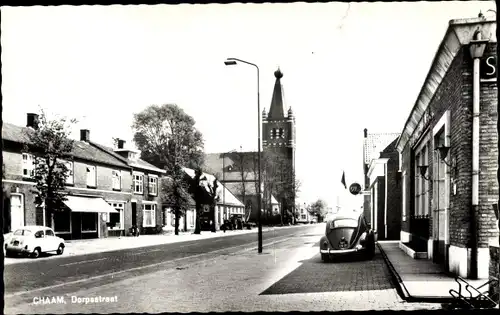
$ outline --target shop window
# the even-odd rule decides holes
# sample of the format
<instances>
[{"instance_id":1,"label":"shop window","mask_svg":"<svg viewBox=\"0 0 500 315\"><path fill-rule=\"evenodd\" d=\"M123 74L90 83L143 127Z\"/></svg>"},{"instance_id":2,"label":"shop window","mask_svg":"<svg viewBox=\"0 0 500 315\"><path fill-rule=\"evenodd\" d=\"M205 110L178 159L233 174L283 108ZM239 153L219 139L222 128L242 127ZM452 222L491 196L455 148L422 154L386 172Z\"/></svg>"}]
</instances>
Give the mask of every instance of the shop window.
<instances>
[{"instance_id":1,"label":"shop window","mask_svg":"<svg viewBox=\"0 0 500 315\"><path fill-rule=\"evenodd\" d=\"M82 213L81 216L81 224L82 222L81 228L82 232L97 232L97 214L95 213Z\"/></svg>"},{"instance_id":2,"label":"shop window","mask_svg":"<svg viewBox=\"0 0 500 315\"><path fill-rule=\"evenodd\" d=\"M71 232L70 225L71 227L71 212L68 210L65 210L61 211L55 212L53 217L54 219L54 231L57 232Z\"/></svg>"},{"instance_id":3,"label":"shop window","mask_svg":"<svg viewBox=\"0 0 500 315\"><path fill-rule=\"evenodd\" d=\"M117 213L110 212L107 219L108 227L109 230L123 230L124 228L124 203L120 203L108 202L108 204L114 208L119 212Z\"/></svg>"},{"instance_id":4,"label":"shop window","mask_svg":"<svg viewBox=\"0 0 500 315\"><path fill-rule=\"evenodd\" d=\"M146 227L152 227L156 226L156 216L155 218L156 210L156 204L144 204L142 205L143 213L143 226Z\"/></svg>"},{"instance_id":5,"label":"shop window","mask_svg":"<svg viewBox=\"0 0 500 315\"><path fill-rule=\"evenodd\" d=\"M415 177L416 181L415 186L415 215L421 216L429 214L429 180L426 180L420 173L419 169L416 166L415 171ZM416 165L428 165L428 147L426 143L418 152L416 156ZM429 166L428 170L431 168Z\"/></svg>"}]
</instances>

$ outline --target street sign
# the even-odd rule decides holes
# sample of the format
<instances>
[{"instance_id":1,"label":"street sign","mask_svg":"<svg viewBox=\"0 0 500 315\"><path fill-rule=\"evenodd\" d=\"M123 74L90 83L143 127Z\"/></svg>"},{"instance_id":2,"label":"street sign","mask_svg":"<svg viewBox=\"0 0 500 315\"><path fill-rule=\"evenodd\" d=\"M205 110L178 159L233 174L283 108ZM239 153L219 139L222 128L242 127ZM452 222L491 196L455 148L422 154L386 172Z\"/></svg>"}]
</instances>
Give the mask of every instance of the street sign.
<instances>
[{"instance_id":1,"label":"street sign","mask_svg":"<svg viewBox=\"0 0 500 315\"><path fill-rule=\"evenodd\" d=\"M361 191L362 190L361 185L357 183L354 183L350 185L349 190L353 195L358 195Z\"/></svg>"}]
</instances>

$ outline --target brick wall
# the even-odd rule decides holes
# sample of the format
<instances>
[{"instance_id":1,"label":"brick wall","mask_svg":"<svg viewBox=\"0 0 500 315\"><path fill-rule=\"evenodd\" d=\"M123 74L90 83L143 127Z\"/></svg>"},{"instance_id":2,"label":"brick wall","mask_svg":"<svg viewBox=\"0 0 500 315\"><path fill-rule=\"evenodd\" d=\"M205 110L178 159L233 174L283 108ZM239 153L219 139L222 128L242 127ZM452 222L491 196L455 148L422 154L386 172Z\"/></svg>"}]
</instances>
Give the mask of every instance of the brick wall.
<instances>
[{"instance_id":1,"label":"brick wall","mask_svg":"<svg viewBox=\"0 0 500 315\"><path fill-rule=\"evenodd\" d=\"M499 260L500 252L500 248L497 246L491 246L489 247L490 251L489 276L489 280L495 279L500 280L500 273L499 269L500 259ZM493 295L495 293L499 295L500 291L498 284L497 286L490 286L490 295Z\"/></svg>"},{"instance_id":2,"label":"brick wall","mask_svg":"<svg viewBox=\"0 0 500 315\"><path fill-rule=\"evenodd\" d=\"M401 157L402 159L402 171L406 171L406 175L402 179L402 183L404 182L404 192L403 190L403 183L401 188L401 192L405 194L404 204L401 209L402 213L406 215L406 219L401 221L401 230L408 233L410 232L410 216L413 212L413 208L414 188L413 183L414 179L413 164L411 157L412 151L408 143L403 150Z\"/></svg>"},{"instance_id":3,"label":"brick wall","mask_svg":"<svg viewBox=\"0 0 500 315\"><path fill-rule=\"evenodd\" d=\"M450 177L457 187L457 193L450 195L450 209L449 218L450 244L459 247L465 247L469 244L470 232L470 215L472 192L472 80L473 63L469 55L467 47L463 47L452 62L448 71L439 87L435 93L429 107L433 115L429 130L431 130L447 110L450 109L450 140L451 148L448 156L456 159L456 170L450 172ZM496 173L498 165L498 138L496 130L497 118L497 83L483 83L481 85L480 148L480 206L478 210L478 235L479 247L486 247L490 237L496 236L497 231L494 226L495 222L492 205L498 197L498 186L496 180ZM407 206L407 214L411 213L413 208L414 188L413 183L412 150L408 144L403 151L403 169L412 177L406 180ZM496 44L489 44L484 55L496 54ZM434 147L432 139L429 143L429 153L433 152ZM433 154L429 154L428 164L432 166ZM402 222L402 229L408 231L407 222ZM432 197L432 182L429 182L430 187L430 202ZM433 169L429 166L428 175L432 177Z\"/></svg>"},{"instance_id":4,"label":"brick wall","mask_svg":"<svg viewBox=\"0 0 500 315\"><path fill-rule=\"evenodd\" d=\"M377 190L377 220L376 224L378 233L378 239L380 240L385 239L386 235L385 234L384 215L385 209L385 179L383 176L379 176L375 181L378 186Z\"/></svg>"},{"instance_id":5,"label":"brick wall","mask_svg":"<svg viewBox=\"0 0 500 315\"><path fill-rule=\"evenodd\" d=\"M387 166L387 226L388 232L385 239L396 240L400 239L401 223L401 185L401 180L398 176L399 160L399 155L397 151L390 154L390 159Z\"/></svg>"}]
</instances>

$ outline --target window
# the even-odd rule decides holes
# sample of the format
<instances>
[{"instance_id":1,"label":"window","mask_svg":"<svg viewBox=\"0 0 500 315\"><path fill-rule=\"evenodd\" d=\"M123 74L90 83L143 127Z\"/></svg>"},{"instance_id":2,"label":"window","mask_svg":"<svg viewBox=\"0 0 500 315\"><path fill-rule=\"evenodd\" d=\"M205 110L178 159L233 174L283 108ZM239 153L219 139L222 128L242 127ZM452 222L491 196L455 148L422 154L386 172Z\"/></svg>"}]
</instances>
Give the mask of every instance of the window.
<instances>
[{"instance_id":1,"label":"window","mask_svg":"<svg viewBox=\"0 0 500 315\"><path fill-rule=\"evenodd\" d=\"M406 171L404 171L402 175L402 220L405 221L406 221Z\"/></svg>"},{"instance_id":2,"label":"window","mask_svg":"<svg viewBox=\"0 0 500 315\"><path fill-rule=\"evenodd\" d=\"M301 217L302 220L305 220L306 219L306 215L304 214L302 214Z\"/></svg>"},{"instance_id":3,"label":"window","mask_svg":"<svg viewBox=\"0 0 500 315\"><path fill-rule=\"evenodd\" d=\"M353 219L339 219L341 220L336 220L331 222L331 224L333 224L335 228L340 227L349 227L354 228L358 227L358 221Z\"/></svg>"},{"instance_id":4,"label":"window","mask_svg":"<svg viewBox=\"0 0 500 315\"><path fill-rule=\"evenodd\" d=\"M144 178L143 174L138 173L134 173L133 177L134 187L134 193L141 194L143 193L143 180Z\"/></svg>"},{"instance_id":5,"label":"window","mask_svg":"<svg viewBox=\"0 0 500 315\"><path fill-rule=\"evenodd\" d=\"M27 153L23 153L22 156L23 177L28 178L30 178L34 176L35 166L35 160L33 155Z\"/></svg>"},{"instance_id":6,"label":"window","mask_svg":"<svg viewBox=\"0 0 500 315\"><path fill-rule=\"evenodd\" d=\"M158 177L157 177L153 175L150 175L148 176L149 180L149 195L157 195L158 193Z\"/></svg>"},{"instance_id":7,"label":"window","mask_svg":"<svg viewBox=\"0 0 500 315\"><path fill-rule=\"evenodd\" d=\"M71 222L71 215L69 210L65 210L63 211L59 211L56 213L54 213L54 231L57 232L71 232L70 226Z\"/></svg>"},{"instance_id":8,"label":"window","mask_svg":"<svg viewBox=\"0 0 500 315\"><path fill-rule=\"evenodd\" d=\"M86 169L87 174L86 177L86 182L88 187L93 187L94 189L97 185L96 180L96 167L94 166L87 166Z\"/></svg>"},{"instance_id":9,"label":"window","mask_svg":"<svg viewBox=\"0 0 500 315\"><path fill-rule=\"evenodd\" d=\"M36 238L43 238L44 236L44 234L43 230L40 230L38 231L34 234L35 239Z\"/></svg>"},{"instance_id":10,"label":"window","mask_svg":"<svg viewBox=\"0 0 500 315\"><path fill-rule=\"evenodd\" d=\"M108 230L123 230L124 228L124 203L120 202L108 202L108 204L114 208L119 212L117 213L110 212L107 219Z\"/></svg>"},{"instance_id":11,"label":"window","mask_svg":"<svg viewBox=\"0 0 500 315\"><path fill-rule=\"evenodd\" d=\"M81 231L84 232L97 232L97 213L82 213L81 216Z\"/></svg>"},{"instance_id":12,"label":"window","mask_svg":"<svg viewBox=\"0 0 500 315\"><path fill-rule=\"evenodd\" d=\"M188 215L189 221L188 219L189 225L190 226L194 226L195 224L195 212L193 211L189 211L189 217Z\"/></svg>"},{"instance_id":13,"label":"window","mask_svg":"<svg viewBox=\"0 0 500 315\"><path fill-rule=\"evenodd\" d=\"M47 229L46 231L45 229L45 235L48 236L54 236L54 234L52 230Z\"/></svg>"},{"instance_id":14,"label":"window","mask_svg":"<svg viewBox=\"0 0 500 315\"><path fill-rule=\"evenodd\" d=\"M280 138L284 138L284 132L283 128L279 128L279 136Z\"/></svg>"},{"instance_id":15,"label":"window","mask_svg":"<svg viewBox=\"0 0 500 315\"><path fill-rule=\"evenodd\" d=\"M156 204L144 204L142 205L143 213L143 227L152 227L156 226L156 216L155 218L156 210Z\"/></svg>"},{"instance_id":16,"label":"window","mask_svg":"<svg viewBox=\"0 0 500 315\"><path fill-rule=\"evenodd\" d=\"M113 170L112 173L112 189L115 190L120 190L121 188L121 172L119 171Z\"/></svg>"},{"instance_id":17,"label":"window","mask_svg":"<svg viewBox=\"0 0 500 315\"><path fill-rule=\"evenodd\" d=\"M63 162L67 169L67 173L66 184L74 184L74 175L73 170L74 170L73 166L73 162L71 161L65 161Z\"/></svg>"},{"instance_id":18,"label":"window","mask_svg":"<svg viewBox=\"0 0 500 315\"><path fill-rule=\"evenodd\" d=\"M427 180L420 174L420 170L416 166L415 171L415 215L429 215L429 206L428 202L429 194L429 180ZM416 158L416 165L428 165L428 149L426 143L423 148L417 153ZM428 173L430 168L428 168L426 177L429 177Z\"/></svg>"}]
</instances>

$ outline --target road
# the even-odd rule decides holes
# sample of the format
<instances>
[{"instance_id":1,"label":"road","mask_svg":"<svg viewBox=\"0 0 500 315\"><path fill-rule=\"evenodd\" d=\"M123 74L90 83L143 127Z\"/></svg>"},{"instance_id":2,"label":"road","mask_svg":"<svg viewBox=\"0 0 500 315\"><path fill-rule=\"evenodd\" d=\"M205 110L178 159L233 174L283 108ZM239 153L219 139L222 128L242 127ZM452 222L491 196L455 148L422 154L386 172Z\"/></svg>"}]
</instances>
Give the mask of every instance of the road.
<instances>
[{"instance_id":1,"label":"road","mask_svg":"<svg viewBox=\"0 0 500 315\"><path fill-rule=\"evenodd\" d=\"M383 309L430 309L439 307L432 304L412 304L401 301L391 282L388 270L379 252L372 261L343 260L328 264L322 263L318 253L318 241L324 230L324 224L298 228L277 230L264 234L264 252L258 255L255 249L255 234L232 236L142 248L140 254L132 250L57 259L57 266L49 260L27 264L6 266L5 275L6 292L5 297L6 304L5 313L87 313L229 311L284 311L301 310L305 311ZM39 297L51 299L60 297L59 303L39 304ZM103 300L97 303L90 302L92 296ZM81 303L86 297L88 304L80 303L71 297L78 297Z\"/></svg>"}]
</instances>

